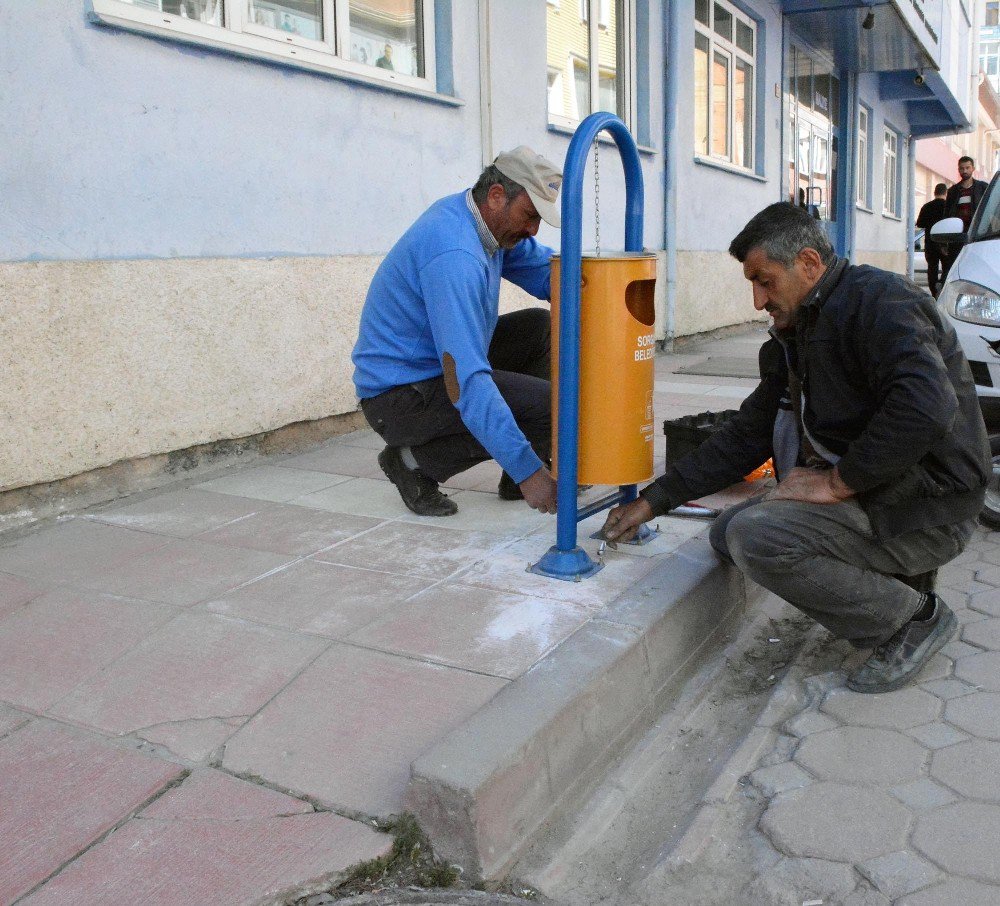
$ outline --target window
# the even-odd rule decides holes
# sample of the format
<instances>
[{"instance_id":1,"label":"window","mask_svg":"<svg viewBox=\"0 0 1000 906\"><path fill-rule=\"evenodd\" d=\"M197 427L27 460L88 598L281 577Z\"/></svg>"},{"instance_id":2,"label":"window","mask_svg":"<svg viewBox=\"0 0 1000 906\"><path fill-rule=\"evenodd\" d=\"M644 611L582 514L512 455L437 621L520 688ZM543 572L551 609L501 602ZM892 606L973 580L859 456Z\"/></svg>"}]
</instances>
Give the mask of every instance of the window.
<instances>
[{"instance_id":1,"label":"window","mask_svg":"<svg viewBox=\"0 0 1000 906\"><path fill-rule=\"evenodd\" d=\"M635 126L634 47L634 0L580 0L576 3L546 4L548 119L554 125L573 127L593 111L615 112L633 131Z\"/></svg>"},{"instance_id":2,"label":"window","mask_svg":"<svg viewBox=\"0 0 1000 906\"><path fill-rule=\"evenodd\" d=\"M900 209L899 174L899 136L897 132L886 125L884 132L884 166L883 189L883 212L888 215L898 217Z\"/></svg>"},{"instance_id":3,"label":"window","mask_svg":"<svg viewBox=\"0 0 1000 906\"><path fill-rule=\"evenodd\" d=\"M985 26L990 27L1000 25L1000 2L997 0L989 0L986 4L985 17Z\"/></svg>"},{"instance_id":4,"label":"window","mask_svg":"<svg viewBox=\"0 0 1000 906\"><path fill-rule=\"evenodd\" d=\"M752 169L754 152L755 76L757 41L756 23L724 0L695 0L694 82L695 153L700 156L723 160L742 168Z\"/></svg>"},{"instance_id":5,"label":"window","mask_svg":"<svg viewBox=\"0 0 1000 906\"><path fill-rule=\"evenodd\" d=\"M870 109L861 104L858 113L858 136L856 166L856 185L857 189L856 198L858 204L868 209L871 205L870 187L871 183L870 126Z\"/></svg>"},{"instance_id":6,"label":"window","mask_svg":"<svg viewBox=\"0 0 1000 906\"><path fill-rule=\"evenodd\" d=\"M92 0L94 12L102 21L146 31L157 36L174 35L195 43L229 48L248 55L291 62L311 69L344 71L434 91L433 30L434 0Z\"/></svg>"}]
</instances>

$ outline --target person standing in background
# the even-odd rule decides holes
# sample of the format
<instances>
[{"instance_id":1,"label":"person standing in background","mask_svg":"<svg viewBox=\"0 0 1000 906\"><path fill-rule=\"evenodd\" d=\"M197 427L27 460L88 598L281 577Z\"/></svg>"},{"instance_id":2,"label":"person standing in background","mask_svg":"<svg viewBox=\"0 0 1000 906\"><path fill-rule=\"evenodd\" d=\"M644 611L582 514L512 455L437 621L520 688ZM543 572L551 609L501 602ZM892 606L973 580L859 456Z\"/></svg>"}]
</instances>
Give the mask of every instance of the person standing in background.
<instances>
[{"instance_id":1,"label":"person standing in background","mask_svg":"<svg viewBox=\"0 0 1000 906\"><path fill-rule=\"evenodd\" d=\"M931 228L945 216L945 200L947 192L947 187L945 183L938 183L934 190L934 198L922 206L916 221L916 228L925 230L924 241L924 248L927 265L928 284L930 293L936 298L939 290L939 268L942 258L942 254L938 243L931 241L930 236Z\"/></svg>"},{"instance_id":2,"label":"person standing in background","mask_svg":"<svg viewBox=\"0 0 1000 906\"><path fill-rule=\"evenodd\" d=\"M960 181L951 187L947 192L945 206L945 217L960 217L963 222L963 234L968 232L974 212L989 186L986 182L974 179L975 161L970 156L964 156L959 159L958 166ZM954 244L942 258L943 265L942 282L946 279L951 267L961 250L961 244Z\"/></svg>"}]
</instances>

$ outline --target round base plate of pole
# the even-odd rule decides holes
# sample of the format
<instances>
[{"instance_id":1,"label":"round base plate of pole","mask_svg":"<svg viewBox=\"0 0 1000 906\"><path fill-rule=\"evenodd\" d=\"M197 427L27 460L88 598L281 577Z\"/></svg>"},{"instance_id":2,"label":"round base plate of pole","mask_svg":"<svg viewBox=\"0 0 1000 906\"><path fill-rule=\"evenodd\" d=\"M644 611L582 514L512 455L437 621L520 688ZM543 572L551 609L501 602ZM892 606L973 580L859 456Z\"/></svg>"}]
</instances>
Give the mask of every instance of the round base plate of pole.
<instances>
[{"instance_id":1,"label":"round base plate of pole","mask_svg":"<svg viewBox=\"0 0 1000 906\"><path fill-rule=\"evenodd\" d=\"M535 564L528 567L528 571L535 574L566 581L579 581L595 574L603 568L603 563L593 561L587 553L580 546L568 551L561 550L555 545Z\"/></svg>"}]
</instances>

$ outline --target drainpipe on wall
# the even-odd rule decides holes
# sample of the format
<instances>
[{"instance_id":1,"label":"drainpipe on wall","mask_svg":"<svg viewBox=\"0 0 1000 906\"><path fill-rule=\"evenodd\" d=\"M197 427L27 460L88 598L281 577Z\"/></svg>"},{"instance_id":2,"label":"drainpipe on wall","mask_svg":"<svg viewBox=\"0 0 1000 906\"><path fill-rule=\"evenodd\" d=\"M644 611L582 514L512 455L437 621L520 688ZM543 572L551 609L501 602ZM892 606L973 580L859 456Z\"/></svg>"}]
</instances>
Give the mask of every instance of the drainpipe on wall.
<instances>
[{"instance_id":1,"label":"drainpipe on wall","mask_svg":"<svg viewBox=\"0 0 1000 906\"><path fill-rule=\"evenodd\" d=\"M907 275L910 280L914 280L914 247L913 238L915 231L915 223L916 215L915 208L916 200L915 195L916 139L912 134L907 138L907 199L906 222L907 262Z\"/></svg>"},{"instance_id":2,"label":"drainpipe on wall","mask_svg":"<svg viewBox=\"0 0 1000 906\"><path fill-rule=\"evenodd\" d=\"M666 64L664 68L664 232L665 267L666 275L664 349L672 349L676 331L677 267L677 195L678 165L677 128L680 64L681 9L683 5L681 0L664 0L663 27L666 38Z\"/></svg>"},{"instance_id":3,"label":"drainpipe on wall","mask_svg":"<svg viewBox=\"0 0 1000 906\"><path fill-rule=\"evenodd\" d=\"M479 0L479 43L481 143L483 168L492 164L495 156L493 152L491 60L491 5L490 0Z\"/></svg>"}]
</instances>

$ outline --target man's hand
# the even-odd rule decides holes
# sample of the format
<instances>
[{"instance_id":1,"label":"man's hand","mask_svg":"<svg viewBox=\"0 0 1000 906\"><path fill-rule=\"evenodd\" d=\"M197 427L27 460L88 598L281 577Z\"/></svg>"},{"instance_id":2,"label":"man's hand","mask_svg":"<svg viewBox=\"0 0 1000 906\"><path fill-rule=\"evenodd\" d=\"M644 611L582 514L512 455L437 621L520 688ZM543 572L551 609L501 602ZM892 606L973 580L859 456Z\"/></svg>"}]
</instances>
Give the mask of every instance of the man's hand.
<instances>
[{"instance_id":1,"label":"man's hand","mask_svg":"<svg viewBox=\"0 0 1000 906\"><path fill-rule=\"evenodd\" d=\"M618 506L611 509L602 530L602 535L608 542L628 542L635 536L640 526L655 517L650 505L644 498L640 497L638 499L622 506Z\"/></svg>"},{"instance_id":2,"label":"man's hand","mask_svg":"<svg viewBox=\"0 0 1000 906\"><path fill-rule=\"evenodd\" d=\"M525 500L529 506L542 513L556 513L557 484L548 469L543 466L537 471L519 484L521 490Z\"/></svg>"},{"instance_id":3,"label":"man's hand","mask_svg":"<svg viewBox=\"0 0 1000 906\"><path fill-rule=\"evenodd\" d=\"M815 469L796 467L764 499L769 500L790 500L821 504L835 504L854 496L854 491L842 481L836 468L830 469Z\"/></svg>"}]
</instances>

